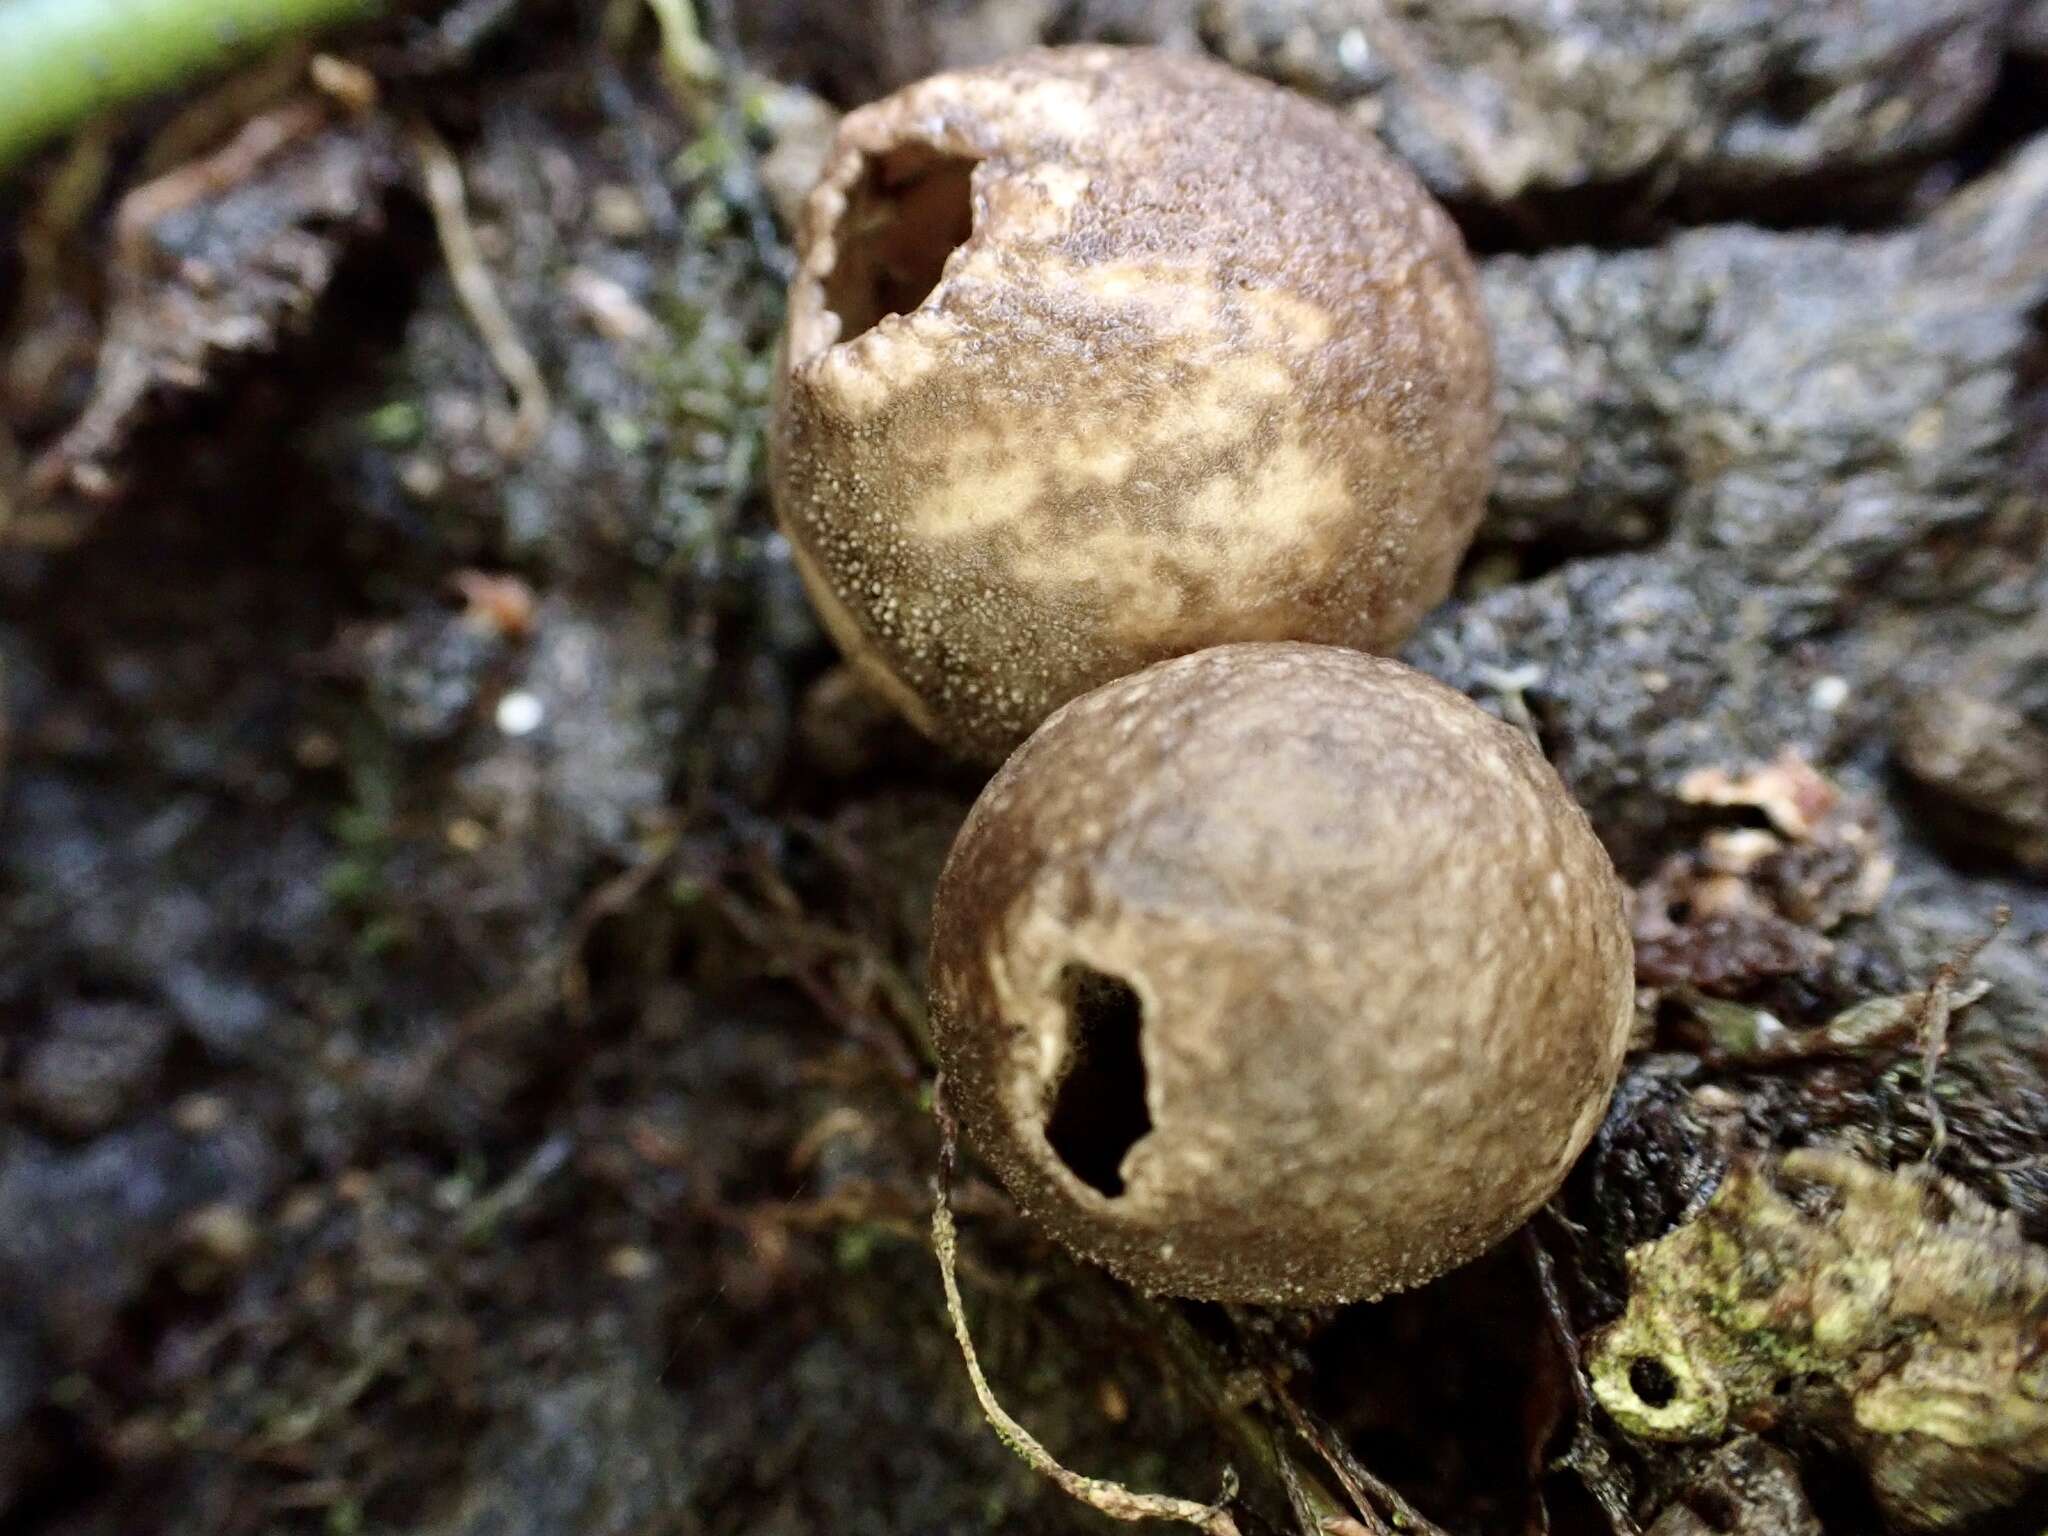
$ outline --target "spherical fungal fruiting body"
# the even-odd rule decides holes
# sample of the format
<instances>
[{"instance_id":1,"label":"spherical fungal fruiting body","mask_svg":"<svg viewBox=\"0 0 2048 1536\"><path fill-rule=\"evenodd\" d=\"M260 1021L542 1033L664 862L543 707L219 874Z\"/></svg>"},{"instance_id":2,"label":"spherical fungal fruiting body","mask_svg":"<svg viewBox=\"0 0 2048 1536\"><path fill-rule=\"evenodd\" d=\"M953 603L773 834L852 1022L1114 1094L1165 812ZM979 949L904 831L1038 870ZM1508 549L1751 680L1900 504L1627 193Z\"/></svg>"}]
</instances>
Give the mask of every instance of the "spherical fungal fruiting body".
<instances>
[{"instance_id":1,"label":"spherical fungal fruiting body","mask_svg":"<svg viewBox=\"0 0 2048 1536\"><path fill-rule=\"evenodd\" d=\"M1396 663L1337 648L1284 643L1227 646L1156 665L1060 709L995 776L960 833L939 885L932 959L933 1030L950 1093L971 1139L1029 1213L1072 1248L1146 1290L1211 1299L1313 1305L1367 1297L1421 1283L1488 1248L1553 1194L1599 1121L1616 1079L1633 1012L1632 953L1619 885L1603 850L1548 764L1526 739L1451 690Z\"/></svg>"},{"instance_id":2,"label":"spherical fungal fruiting body","mask_svg":"<svg viewBox=\"0 0 2048 1536\"><path fill-rule=\"evenodd\" d=\"M997 759L1064 700L1159 659L1229 640L1306 639L1378 650L1397 642L1445 592L1478 519L1490 474L1493 370L1471 265L1455 228L1418 182L1366 133L1324 107L1200 59L1101 47L1036 52L991 68L934 77L849 115L805 215L771 440L776 505L813 596L840 647L927 733L968 755Z\"/></svg>"}]
</instances>

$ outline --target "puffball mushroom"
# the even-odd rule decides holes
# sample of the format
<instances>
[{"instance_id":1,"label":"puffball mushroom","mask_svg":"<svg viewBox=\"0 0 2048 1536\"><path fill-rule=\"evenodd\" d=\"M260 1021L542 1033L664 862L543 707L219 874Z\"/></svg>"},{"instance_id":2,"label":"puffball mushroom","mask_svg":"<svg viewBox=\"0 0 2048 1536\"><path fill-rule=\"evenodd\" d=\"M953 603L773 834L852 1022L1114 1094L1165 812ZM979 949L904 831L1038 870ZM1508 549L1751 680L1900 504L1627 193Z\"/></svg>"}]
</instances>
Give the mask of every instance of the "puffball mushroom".
<instances>
[{"instance_id":1,"label":"puffball mushroom","mask_svg":"<svg viewBox=\"0 0 2048 1536\"><path fill-rule=\"evenodd\" d=\"M927 734L965 755L996 761L1067 698L1165 657L1236 639L1305 639L1371 649L1390 648L1444 595L1475 528L1491 476L1492 364L1473 268L1450 218L1368 132L1321 105L1208 61L1154 52L1088 47L1033 52L992 67L938 75L849 114L806 210L790 299L771 440L773 500L814 603L852 664Z\"/></svg>"},{"instance_id":2,"label":"puffball mushroom","mask_svg":"<svg viewBox=\"0 0 2048 1536\"><path fill-rule=\"evenodd\" d=\"M1528 740L1453 691L1395 662L1329 646L1256 642L1170 660L1094 691L1057 711L990 781L960 833L938 885L932 956L932 1028L950 1099L970 1140L1039 1225L1143 1290L1207 1299L1319 1306L1423 1283L1495 1244L1553 1194L1601 1119L1618 1074L1633 1015L1632 953L1621 888L1603 849L1550 766Z\"/></svg>"}]
</instances>

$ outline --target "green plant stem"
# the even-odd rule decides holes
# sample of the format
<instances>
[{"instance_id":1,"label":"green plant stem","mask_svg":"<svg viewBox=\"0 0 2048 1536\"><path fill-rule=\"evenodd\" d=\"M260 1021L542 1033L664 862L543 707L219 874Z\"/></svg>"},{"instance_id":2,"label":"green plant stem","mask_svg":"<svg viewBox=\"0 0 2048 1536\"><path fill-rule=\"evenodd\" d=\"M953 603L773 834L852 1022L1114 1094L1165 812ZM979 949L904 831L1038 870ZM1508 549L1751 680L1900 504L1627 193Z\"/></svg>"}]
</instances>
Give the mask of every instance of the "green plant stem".
<instances>
[{"instance_id":1,"label":"green plant stem","mask_svg":"<svg viewBox=\"0 0 2048 1536\"><path fill-rule=\"evenodd\" d=\"M376 13L385 0L0 0L0 172L51 136L95 114L231 60L246 49L299 32Z\"/></svg>"}]
</instances>

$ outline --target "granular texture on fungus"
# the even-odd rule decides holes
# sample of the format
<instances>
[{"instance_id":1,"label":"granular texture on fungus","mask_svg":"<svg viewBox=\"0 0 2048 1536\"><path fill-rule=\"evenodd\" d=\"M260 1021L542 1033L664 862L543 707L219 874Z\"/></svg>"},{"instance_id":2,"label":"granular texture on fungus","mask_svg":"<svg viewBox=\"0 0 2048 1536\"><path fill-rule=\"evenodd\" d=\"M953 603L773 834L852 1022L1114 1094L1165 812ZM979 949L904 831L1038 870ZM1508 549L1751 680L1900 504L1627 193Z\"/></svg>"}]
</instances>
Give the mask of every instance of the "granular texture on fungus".
<instances>
[{"instance_id":1,"label":"granular texture on fungus","mask_svg":"<svg viewBox=\"0 0 2048 1536\"><path fill-rule=\"evenodd\" d=\"M775 503L813 597L840 647L922 730L967 755L996 761L1063 701L1159 659L1231 640L1292 639L1389 649L1444 595L1481 514L1492 463L1492 363L1474 275L1457 230L1418 182L1365 132L1325 107L1201 59L1098 47L1034 52L1001 65L932 78L849 115L805 215L772 436Z\"/></svg>"},{"instance_id":2,"label":"granular texture on fungus","mask_svg":"<svg viewBox=\"0 0 2048 1536\"><path fill-rule=\"evenodd\" d=\"M1496 1243L1554 1193L1604 1113L1633 1018L1631 951L1620 889L1604 851L1528 739L1440 685L1396 663L1334 647L1246 643L1169 661L1093 692L1056 713L991 782L962 831L938 887L932 955L933 1034L963 1126L1029 1214L1073 1248L1146 1290L1204 1298L1318 1306L1418 1285Z\"/></svg>"}]
</instances>

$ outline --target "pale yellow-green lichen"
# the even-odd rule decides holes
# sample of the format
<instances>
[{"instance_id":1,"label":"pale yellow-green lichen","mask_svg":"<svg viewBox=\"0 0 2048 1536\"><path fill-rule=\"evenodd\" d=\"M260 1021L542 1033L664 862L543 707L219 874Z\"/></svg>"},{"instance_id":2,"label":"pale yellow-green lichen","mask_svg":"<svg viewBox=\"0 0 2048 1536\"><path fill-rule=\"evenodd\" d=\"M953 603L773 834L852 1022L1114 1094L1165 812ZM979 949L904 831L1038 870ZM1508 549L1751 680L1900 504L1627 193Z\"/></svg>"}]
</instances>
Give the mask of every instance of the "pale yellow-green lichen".
<instances>
[{"instance_id":1,"label":"pale yellow-green lichen","mask_svg":"<svg viewBox=\"0 0 2048 1536\"><path fill-rule=\"evenodd\" d=\"M1625 1315L1595 1340L1588 1359L1595 1396L1626 1433L1652 1440L1710 1440L1737 1430L1796 1423L1839 1444L1860 1459L1888 1516L1902 1526L1938 1530L2008 1504L2048 1468L2048 1251L2024 1242L2011 1219L1922 1167L1886 1173L1837 1153L1808 1149L1774 1160L1739 1161L1700 1216L1629 1255L1631 1296Z\"/></svg>"}]
</instances>

